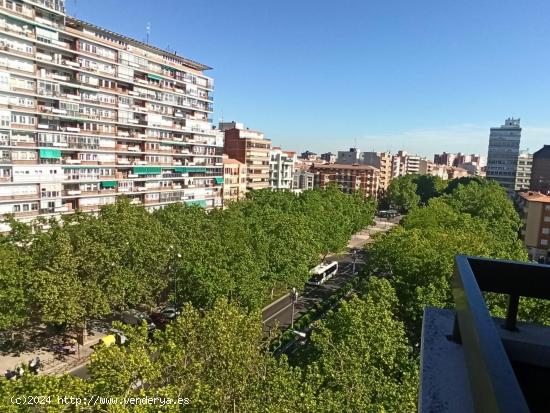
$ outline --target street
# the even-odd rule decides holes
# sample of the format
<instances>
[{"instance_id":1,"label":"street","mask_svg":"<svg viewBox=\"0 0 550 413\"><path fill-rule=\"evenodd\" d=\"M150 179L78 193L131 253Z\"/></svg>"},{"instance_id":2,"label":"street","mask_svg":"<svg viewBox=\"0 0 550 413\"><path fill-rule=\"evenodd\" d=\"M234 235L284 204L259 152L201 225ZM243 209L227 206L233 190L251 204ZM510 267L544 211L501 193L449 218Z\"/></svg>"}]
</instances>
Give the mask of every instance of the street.
<instances>
[{"instance_id":1,"label":"street","mask_svg":"<svg viewBox=\"0 0 550 413\"><path fill-rule=\"evenodd\" d=\"M336 292L349 280L353 277L353 263L354 259L352 251L355 249L360 249L366 244L372 241L372 235L378 233L387 231L397 225L401 217L397 217L389 220L376 218L373 225L359 232L352 237L348 244L348 253L337 255L335 258L339 265L338 273L332 278L325 283L319 286L312 286L306 285L294 306L294 320L297 320L300 316L308 311L316 302L320 302L328 298ZM267 329L274 327L278 322L279 328L284 329L290 326L292 321L292 304L289 296L285 296L266 307L262 313L262 317L264 325ZM363 265L364 254L359 250L356 259L355 273L359 273ZM326 258L330 261L330 256Z\"/></svg>"}]
</instances>

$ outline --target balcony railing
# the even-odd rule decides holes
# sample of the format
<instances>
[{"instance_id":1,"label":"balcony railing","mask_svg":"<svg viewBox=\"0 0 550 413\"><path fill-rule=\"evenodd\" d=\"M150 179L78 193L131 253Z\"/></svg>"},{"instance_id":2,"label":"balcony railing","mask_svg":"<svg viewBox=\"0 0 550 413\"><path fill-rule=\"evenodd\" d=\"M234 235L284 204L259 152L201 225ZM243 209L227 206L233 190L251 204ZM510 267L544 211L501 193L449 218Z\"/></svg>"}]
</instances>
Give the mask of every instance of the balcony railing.
<instances>
[{"instance_id":1,"label":"balcony railing","mask_svg":"<svg viewBox=\"0 0 550 413\"><path fill-rule=\"evenodd\" d=\"M426 309L422 335L422 381L419 408L420 412L433 411L435 398L441 399L435 404L439 406L453 398L456 406L438 409L443 412L457 411L494 412L546 412L550 402L548 391L550 380L550 328L533 324L517 321L520 297L550 300L550 266L546 265L478 258L458 255L455 260L455 269L452 281L452 291L455 302L454 324L449 322L447 335L438 340L433 337L449 310ZM508 295L508 305L505 319L493 318L485 304L483 292ZM445 373L446 367L457 370L451 374L458 379L452 383L447 383L451 373ZM433 389L438 387L440 395ZM449 396L441 397L442 392ZM457 351L462 353L456 358Z\"/></svg>"}]
</instances>

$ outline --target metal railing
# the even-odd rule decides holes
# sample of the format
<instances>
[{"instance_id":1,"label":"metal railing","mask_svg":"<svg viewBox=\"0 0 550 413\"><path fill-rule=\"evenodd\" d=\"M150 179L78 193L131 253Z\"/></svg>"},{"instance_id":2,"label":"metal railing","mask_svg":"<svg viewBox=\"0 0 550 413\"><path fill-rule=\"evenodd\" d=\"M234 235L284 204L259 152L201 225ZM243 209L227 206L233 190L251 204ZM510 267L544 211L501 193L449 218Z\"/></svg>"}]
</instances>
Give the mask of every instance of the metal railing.
<instances>
[{"instance_id":1,"label":"metal railing","mask_svg":"<svg viewBox=\"0 0 550 413\"><path fill-rule=\"evenodd\" d=\"M452 290L456 307L456 313L452 338L463 346L470 385L476 412L500 412L507 413L530 412L528 405L502 341L498 328L490 314L481 291L505 294L509 296L507 315L503 327L510 331L517 331L517 318L520 296L545 299L550 299L550 266L544 265L470 257L457 254L455 261L455 269L452 281Z\"/></svg>"}]
</instances>

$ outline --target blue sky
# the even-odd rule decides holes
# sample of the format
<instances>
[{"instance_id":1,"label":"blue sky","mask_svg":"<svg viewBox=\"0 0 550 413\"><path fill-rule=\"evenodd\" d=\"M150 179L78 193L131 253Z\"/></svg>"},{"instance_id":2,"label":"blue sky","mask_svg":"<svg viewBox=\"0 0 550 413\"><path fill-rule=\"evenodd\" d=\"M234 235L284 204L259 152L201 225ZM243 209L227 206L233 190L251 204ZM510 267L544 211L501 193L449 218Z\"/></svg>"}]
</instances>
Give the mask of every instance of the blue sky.
<instances>
[{"instance_id":1,"label":"blue sky","mask_svg":"<svg viewBox=\"0 0 550 413\"><path fill-rule=\"evenodd\" d=\"M322 0L79 0L66 0L69 14L143 41L147 23L151 24L150 43L214 67L208 74L216 80L214 120L240 120L250 128L264 131L273 142L289 150L338 151L356 145L363 150L406 150L429 156L435 152L456 151L486 153L490 126L500 126L507 116L521 117L523 130L522 147L534 151L550 140L550 2L546 0L358 0L326 1Z\"/></svg>"}]
</instances>

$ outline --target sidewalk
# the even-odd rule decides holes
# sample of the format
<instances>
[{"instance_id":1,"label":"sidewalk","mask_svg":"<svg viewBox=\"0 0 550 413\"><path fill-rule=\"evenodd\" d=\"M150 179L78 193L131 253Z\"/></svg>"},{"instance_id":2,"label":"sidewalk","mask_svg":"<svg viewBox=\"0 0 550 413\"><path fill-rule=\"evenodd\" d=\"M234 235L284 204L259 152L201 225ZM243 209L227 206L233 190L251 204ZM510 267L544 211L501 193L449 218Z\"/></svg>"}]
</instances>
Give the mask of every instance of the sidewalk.
<instances>
[{"instance_id":1,"label":"sidewalk","mask_svg":"<svg viewBox=\"0 0 550 413\"><path fill-rule=\"evenodd\" d=\"M87 337L83 346L80 346L80 359L77 355L66 355L62 358L56 357L54 351L45 346L40 347L33 351L24 351L17 354L8 354L0 356L0 374L4 374L5 370L12 370L22 365L28 365L28 362L38 356L43 366L39 374L62 374L80 365L87 363L93 351L92 346L107 334L99 329L94 329ZM54 340L56 336L51 339Z\"/></svg>"}]
</instances>

